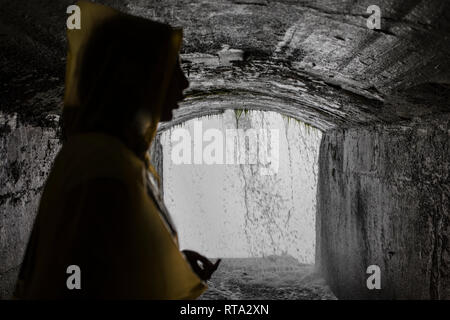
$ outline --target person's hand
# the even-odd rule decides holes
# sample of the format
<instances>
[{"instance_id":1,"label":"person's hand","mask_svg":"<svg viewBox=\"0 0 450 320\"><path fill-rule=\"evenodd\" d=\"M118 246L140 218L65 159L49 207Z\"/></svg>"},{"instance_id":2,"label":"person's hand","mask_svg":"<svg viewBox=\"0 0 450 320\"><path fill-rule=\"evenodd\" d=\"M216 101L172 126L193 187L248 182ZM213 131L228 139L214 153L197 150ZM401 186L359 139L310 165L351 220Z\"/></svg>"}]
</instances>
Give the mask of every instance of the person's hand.
<instances>
[{"instance_id":1,"label":"person's hand","mask_svg":"<svg viewBox=\"0 0 450 320\"><path fill-rule=\"evenodd\" d=\"M212 274L216 271L221 260L219 259L213 264L210 260L198 253L194 251L188 250L183 250L182 252L191 266L193 270L201 279L205 281L210 279Z\"/></svg>"}]
</instances>

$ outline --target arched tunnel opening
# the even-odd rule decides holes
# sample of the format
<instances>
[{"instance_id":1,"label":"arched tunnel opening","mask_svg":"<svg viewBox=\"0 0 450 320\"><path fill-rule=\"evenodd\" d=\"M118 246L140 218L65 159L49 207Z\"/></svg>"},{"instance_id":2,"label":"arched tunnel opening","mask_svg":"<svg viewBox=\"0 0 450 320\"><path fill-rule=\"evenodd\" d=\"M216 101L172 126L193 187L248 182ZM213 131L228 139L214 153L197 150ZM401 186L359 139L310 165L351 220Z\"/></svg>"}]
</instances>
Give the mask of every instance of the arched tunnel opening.
<instances>
[{"instance_id":1,"label":"arched tunnel opening","mask_svg":"<svg viewBox=\"0 0 450 320\"><path fill-rule=\"evenodd\" d=\"M175 223L178 227L180 246L184 249L196 248L209 257L222 259L221 267L212 278L207 292L200 299L329 299L335 297L315 271L316 213L316 200L319 151L322 131L295 119L275 112L241 109L227 109L220 113L192 119L166 129L159 134L154 143L159 146L158 164L157 168L163 187L164 200ZM157 154L157 148L153 146L152 151Z\"/></svg>"}]
</instances>

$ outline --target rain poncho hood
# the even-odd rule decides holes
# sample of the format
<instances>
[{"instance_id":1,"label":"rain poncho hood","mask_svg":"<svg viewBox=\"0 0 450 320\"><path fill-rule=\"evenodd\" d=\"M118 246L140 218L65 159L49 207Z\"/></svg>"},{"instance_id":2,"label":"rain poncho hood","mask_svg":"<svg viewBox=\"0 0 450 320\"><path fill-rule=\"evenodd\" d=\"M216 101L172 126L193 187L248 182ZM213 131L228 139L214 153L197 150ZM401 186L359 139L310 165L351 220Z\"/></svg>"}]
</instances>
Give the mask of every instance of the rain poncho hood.
<instances>
[{"instance_id":1,"label":"rain poncho hood","mask_svg":"<svg viewBox=\"0 0 450 320\"><path fill-rule=\"evenodd\" d=\"M182 40L182 29L174 29L168 25L125 14L105 6L85 1L77 2L81 12L81 29L67 30L68 48L66 71L63 122L67 135L82 131L95 131L99 129L118 130L121 124L126 122L126 117L132 115L137 107L147 104L147 110L151 113L152 121L158 122L166 95L169 82L176 63Z\"/></svg>"}]
</instances>

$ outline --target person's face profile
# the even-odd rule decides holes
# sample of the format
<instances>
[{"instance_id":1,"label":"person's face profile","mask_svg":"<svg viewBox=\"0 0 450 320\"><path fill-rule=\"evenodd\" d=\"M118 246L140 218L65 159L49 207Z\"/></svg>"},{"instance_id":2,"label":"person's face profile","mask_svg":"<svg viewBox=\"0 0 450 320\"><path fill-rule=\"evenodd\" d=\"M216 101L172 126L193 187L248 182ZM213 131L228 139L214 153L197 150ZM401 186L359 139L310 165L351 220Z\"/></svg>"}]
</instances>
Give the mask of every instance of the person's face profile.
<instances>
[{"instance_id":1,"label":"person's face profile","mask_svg":"<svg viewBox=\"0 0 450 320\"><path fill-rule=\"evenodd\" d=\"M181 67L180 62L180 58L178 58L168 89L160 120L161 121L169 121L173 119L172 110L179 108L178 104L183 98L183 91L189 86L189 82L186 77Z\"/></svg>"}]
</instances>

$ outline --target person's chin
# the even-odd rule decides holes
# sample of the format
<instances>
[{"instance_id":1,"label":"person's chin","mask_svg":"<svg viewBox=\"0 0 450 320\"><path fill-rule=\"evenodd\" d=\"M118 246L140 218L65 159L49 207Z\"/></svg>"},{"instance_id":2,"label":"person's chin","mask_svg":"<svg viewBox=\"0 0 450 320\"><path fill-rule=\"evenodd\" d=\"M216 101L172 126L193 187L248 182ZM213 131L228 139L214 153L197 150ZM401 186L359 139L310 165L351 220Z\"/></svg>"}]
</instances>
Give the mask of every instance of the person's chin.
<instances>
[{"instance_id":1,"label":"person's chin","mask_svg":"<svg viewBox=\"0 0 450 320\"><path fill-rule=\"evenodd\" d=\"M172 120L173 119L173 115L171 110L170 112L166 113L164 113L160 119L161 122L167 122Z\"/></svg>"},{"instance_id":2,"label":"person's chin","mask_svg":"<svg viewBox=\"0 0 450 320\"><path fill-rule=\"evenodd\" d=\"M173 108L169 111L168 112L164 112L160 120L160 121L164 122L171 121L173 118L173 114L174 110L179 108L178 104L176 104L175 108Z\"/></svg>"}]
</instances>

